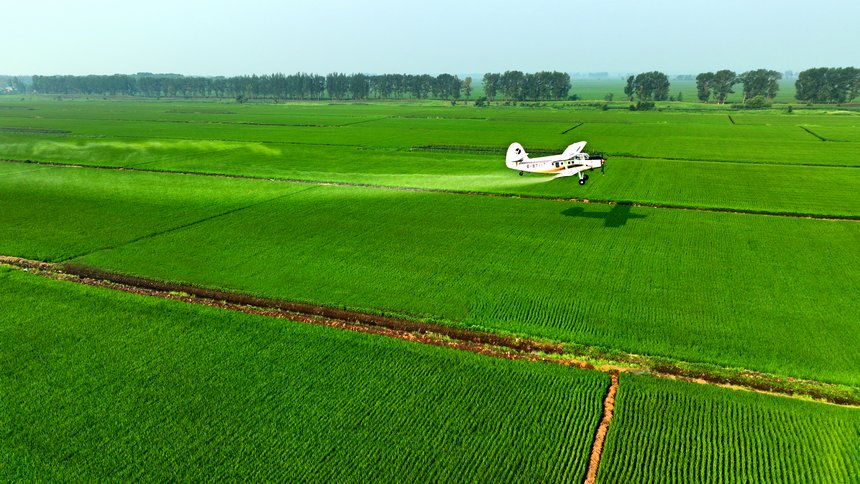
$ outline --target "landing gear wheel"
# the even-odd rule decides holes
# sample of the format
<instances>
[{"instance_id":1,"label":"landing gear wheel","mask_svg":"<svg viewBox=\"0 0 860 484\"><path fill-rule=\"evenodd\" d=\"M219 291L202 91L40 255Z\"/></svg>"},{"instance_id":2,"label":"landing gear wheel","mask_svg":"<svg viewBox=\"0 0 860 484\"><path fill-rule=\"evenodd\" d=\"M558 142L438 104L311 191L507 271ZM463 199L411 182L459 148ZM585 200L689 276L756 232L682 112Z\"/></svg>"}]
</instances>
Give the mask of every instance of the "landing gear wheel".
<instances>
[{"instance_id":1,"label":"landing gear wheel","mask_svg":"<svg viewBox=\"0 0 860 484\"><path fill-rule=\"evenodd\" d=\"M587 180L589 179L589 175L587 174L584 175L584 180L588 181Z\"/></svg>"},{"instance_id":2,"label":"landing gear wheel","mask_svg":"<svg viewBox=\"0 0 860 484\"><path fill-rule=\"evenodd\" d=\"M523 171L520 171L519 174L519 176L523 176Z\"/></svg>"},{"instance_id":3,"label":"landing gear wheel","mask_svg":"<svg viewBox=\"0 0 860 484\"><path fill-rule=\"evenodd\" d=\"M584 179L579 179L579 184L581 185L585 185L586 181L586 178L582 178Z\"/></svg>"}]
</instances>

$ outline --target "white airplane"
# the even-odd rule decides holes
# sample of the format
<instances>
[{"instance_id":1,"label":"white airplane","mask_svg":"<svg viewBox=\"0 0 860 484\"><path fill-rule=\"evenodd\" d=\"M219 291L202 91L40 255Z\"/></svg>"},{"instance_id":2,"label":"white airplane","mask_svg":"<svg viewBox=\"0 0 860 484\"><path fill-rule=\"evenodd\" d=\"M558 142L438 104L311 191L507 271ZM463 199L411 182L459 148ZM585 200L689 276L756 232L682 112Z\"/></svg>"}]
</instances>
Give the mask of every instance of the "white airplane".
<instances>
[{"instance_id":1,"label":"white airplane","mask_svg":"<svg viewBox=\"0 0 860 484\"><path fill-rule=\"evenodd\" d=\"M589 154L582 152L587 142L581 141L567 147L562 154L531 159L520 144L515 142L509 146L506 156L506 166L511 169L519 171L521 176L524 172L554 174L556 178L578 175L580 185L584 185L589 177L584 171L599 168L604 172L605 159L601 157L591 158Z\"/></svg>"}]
</instances>

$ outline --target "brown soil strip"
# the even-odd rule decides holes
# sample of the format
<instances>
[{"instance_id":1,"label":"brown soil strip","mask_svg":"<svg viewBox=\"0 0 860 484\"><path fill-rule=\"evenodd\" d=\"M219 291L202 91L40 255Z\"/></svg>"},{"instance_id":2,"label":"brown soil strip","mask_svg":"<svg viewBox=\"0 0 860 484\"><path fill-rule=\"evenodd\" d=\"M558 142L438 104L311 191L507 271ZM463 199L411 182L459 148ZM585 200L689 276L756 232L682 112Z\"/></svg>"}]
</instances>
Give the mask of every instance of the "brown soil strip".
<instances>
[{"instance_id":1,"label":"brown soil strip","mask_svg":"<svg viewBox=\"0 0 860 484\"><path fill-rule=\"evenodd\" d=\"M588 470L584 482L586 484L594 484L596 479L599 464L602 453L607 432L613 417L615 402L615 397L618 386L618 373L613 373L610 375L611 383L604 401L604 406L603 415L596 432L589 460Z\"/></svg>"},{"instance_id":2,"label":"brown soil strip","mask_svg":"<svg viewBox=\"0 0 860 484\"><path fill-rule=\"evenodd\" d=\"M329 307L264 298L107 272L89 267L56 264L0 255L0 263L20 268L45 277L112 289L135 294L175 300L234 311L387 336L405 340L448 347L500 358L552 363L615 374L627 372L677 380L786 397L812 398L824 403L848 406L860 406L860 389L801 379L778 377L746 370L704 369L691 363L658 361L641 355L613 353L604 355L601 349L589 347L573 349L563 344L451 326Z\"/></svg>"},{"instance_id":3,"label":"brown soil strip","mask_svg":"<svg viewBox=\"0 0 860 484\"><path fill-rule=\"evenodd\" d=\"M31 160L0 159L0 162L69 168L81 168L101 170L157 173L237 179L262 180L272 182L276 182L362 188L423 193L441 193L445 194L550 201L574 203L587 203L605 205L621 205L635 207L717 213L795 218L836 221L860 221L860 215L843 215L833 214L825 215L809 213L768 211L762 210L744 210L715 207L698 207L668 204L657 204L626 201L596 199L556 197L534 195L451 190L447 189L422 188L319 180L296 179L206 172L178 170L140 168L128 166L98 165L89 165Z\"/></svg>"}]
</instances>

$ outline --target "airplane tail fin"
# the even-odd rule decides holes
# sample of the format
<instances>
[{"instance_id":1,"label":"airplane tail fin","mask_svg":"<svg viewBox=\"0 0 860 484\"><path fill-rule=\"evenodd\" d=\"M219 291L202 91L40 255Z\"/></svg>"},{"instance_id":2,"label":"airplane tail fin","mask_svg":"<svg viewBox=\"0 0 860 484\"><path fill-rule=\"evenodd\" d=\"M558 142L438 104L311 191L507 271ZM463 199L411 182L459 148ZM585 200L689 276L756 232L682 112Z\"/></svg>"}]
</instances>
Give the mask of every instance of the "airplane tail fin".
<instances>
[{"instance_id":1,"label":"airplane tail fin","mask_svg":"<svg viewBox=\"0 0 860 484\"><path fill-rule=\"evenodd\" d=\"M506 165L510 168L516 169L517 163L524 162L528 161L528 155L522 145L514 141L509 147L506 154Z\"/></svg>"}]
</instances>

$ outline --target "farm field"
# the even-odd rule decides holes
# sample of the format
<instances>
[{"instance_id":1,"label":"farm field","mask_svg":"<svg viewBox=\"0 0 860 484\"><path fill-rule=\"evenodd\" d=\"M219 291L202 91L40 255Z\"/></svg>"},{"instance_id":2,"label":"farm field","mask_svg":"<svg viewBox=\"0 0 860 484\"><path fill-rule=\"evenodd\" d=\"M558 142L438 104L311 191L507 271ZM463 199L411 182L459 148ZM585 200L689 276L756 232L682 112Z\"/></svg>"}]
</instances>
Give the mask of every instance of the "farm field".
<instances>
[{"instance_id":1,"label":"farm field","mask_svg":"<svg viewBox=\"0 0 860 484\"><path fill-rule=\"evenodd\" d=\"M855 221L831 221L518 199L218 178L23 165L32 170L0 177L0 210L9 215L0 229L0 253L97 267L118 272L269 297L383 313L575 343L854 385L858 384L858 354L847 349L860 344L855 324L858 253L844 248L858 246L860 227ZM791 251L815 238L817 248L798 259ZM21 165L3 164L0 170L22 169ZM194 200L202 206L195 215Z\"/></svg>"},{"instance_id":2,"label":"farm field","mask_svg":"<svg viewBox=\"0 0 860 484\"><path fill-rule=\"evenodd\" d=\"M860 474L860 414L856 408L843 408L669 380L660 380L623 374L619 385L614 416L602 458L597 482L698 482L713 481L715 475L725 482L854 482Z\"/></svg>"},{"instance_id":3,"label":"farm field","mask_svg":"<svg viewBox=\"0 0 860 484\"><path fill-rule=\"evenodd\" d=\"M580 482L584 476L591 443L609 381L607 375L554 365L503 360L450 349L151 298L42 278L0 266L0 374L0 437L0 474L8 480L193 480L207 477L336 481L393 480L443 480Z\"/></svg>"},{"instance_id":4,"label":"farm field","mask_svg":"<svg viewBox=\"0 0 860 484\"><path fill-rule=\"evenodd\" d=\"M518 353L521 357L571 363L580 356L604 371L633 371L639 356L655 363L634 371L667 376L658 366L700 369L708 382L778 381L777 391L790 395L798 378L858 401L860 380L860 200L860 113L818 109L743 111L686 102L669 104L662 111L632 112L615 103L606 110L583 103L479 108L438 102L249 104L169 100L54 98L0 98L0 255L51 262L68 271L86 268L245 295L362 313L559 345L564 354ZM454 350L59 282L0 265L0 395L0 453L0 476L23 480L200 479L214 474L272 480L293 476L339 481L373 480L583 481L610 377L540 362L508 361ZM622 373L597 482L737 480L742 481L852 481L860 471L860 419L855 409ZM581 138L608 157L605 176L593 171L588 183L517 173L504 167L504 150L517 140L535 157L559 152Z\"/></svg>"},{"instance_id":5,"label":"farm field","mask_svg":"<svg viewBox=\"0 0 860 484\"><path fill-rule=\"evenodd\" d=\"M0 104L0 148L0 158L158 170L188 171L333 182L600 200L700 208L860 218L860 194L854 189L860 182L860 142L850 141L860 121L856 115L664 112L636 113L582 109L445 107L440 105L237 105L233 104L77 101ZM534 154L561 150L570 142L586 138L594 149L609 153L607 175L585 186L534 175L513 178L502 162L505 146L515 138ZM846 142L824 142L806 130L816 130Z\"/></svg>"}]
</instances>

